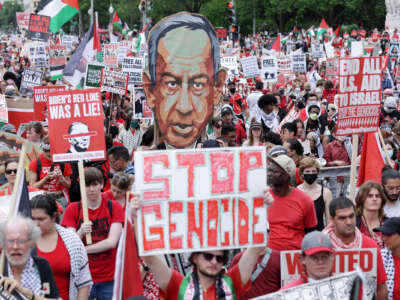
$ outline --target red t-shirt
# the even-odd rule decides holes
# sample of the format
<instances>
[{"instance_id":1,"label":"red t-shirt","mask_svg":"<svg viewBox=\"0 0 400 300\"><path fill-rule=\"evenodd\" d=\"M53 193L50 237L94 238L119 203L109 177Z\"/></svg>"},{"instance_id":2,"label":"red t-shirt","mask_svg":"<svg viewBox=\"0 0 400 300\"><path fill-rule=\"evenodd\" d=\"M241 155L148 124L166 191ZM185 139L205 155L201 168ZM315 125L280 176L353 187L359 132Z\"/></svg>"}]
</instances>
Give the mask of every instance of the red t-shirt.
<instances>
[{"instance_id":1,"label":"red t-shirt","mask_svg":"<svg viewBox=\"0 0 400 300\"><path fill-rule=\"evenodd\" d=\"M329 104L333 104L334 102L334 98L336 94L336 89L327 90L325 89L324 88L322 98L327 100Z\"/></svg>"},{"instance_id":2,"label":"red t-shirt","mask_svg":"<svg viewBox=\"0 0 400 300\"><path fill-rule=\"evenodd\" d=\"M112 200L112 218L110 214L107 201L102 199L101 204L96 210L88 209L90 222L92 220L92 240L93 244L97 243L107 238L112 224L115 223L124 223L124 216L122 206L117 202ZM90 271L94 282L103 282L112 281L114 278L114 274L116 254L116 248L113 248L104 252L93 254L88 254ZM68 205L64 214L61 225L65 227L71 227L77 230L79 229L83 221L83 217L82 206L79 213L78 202L75 202ZM84 236L83 242L86 246L86 239Z\"/></svg>"},{"instance_id":3,"label":"red t-shirt","mask_svg":"<svg viewBox=\"0 0 400 300\"><path fill-rule=\"evenodd\" d=\"M57 286L60 296L64 300L69 300L69 285L71 268L70 257L66 247L59 234L58 236L56 248L50 252L42 252L37 246L37 255L46 259L49 263L53 273Z\"/></svg>"},{"instance_id":4,"label":"red t-shirt","mask_svg":"<svg viewBox=\"0 0 400 300\"><path fill-rule=\"evenodd\" d=\"M51 192L63 191L64 187L58 178L54 178L54 179L48 181L39 189ZM43 154L40 155L41 165L41 169L40 178L37 179L38 181L43 178L49 173L51 166L53 162L45 158ZM72 170L70 164L68 163L64 163L64 169L63 176L68 177L72 174ZM29 169L31 173L32 172L36 173L37 171L37 161L36 159L32 161L31 161L29 165ZM54 170L61 170L59 163L55 163Z\"/></svg>"},{"instance_id":5,"label":"red t-shirt","mask_svg":"<svg viewBox=\"0 0 400 300\"><path fill-rule=\"evenodd\" d=\"M237 123L233 126L235 126L236 140L237 145L240 146L245 141L247 137L246 132L241 124Z\"/></svg>"},{"instance_id":6,"label":"red t-shirt","mask_svg":"<svg viewBox=\"0 0 400 300\"><path fill-rule=\"evenodd\" d=\"M230 97L230 102L233 106L233 110L236 115L238 115L242 113L245 109L248 109L248 105L246 100L241 97L240 94L236 93L235 95Z\"/></svg>"},{"instance_id":7,"label":"red t-shirt","mask_svg":"<svg viewBox=\"0 0 400 300\"><path fill-rule=\"evenodd\" d=\"M393 256L394 265L395 269L395 278L394 282L393 299L395 300L400 299L400 257L395 257Z\"/></svg>"},{"instance_id":8,"label":"red t-shirt","mask_svg":"<svg viewBox=\"0 0 400 300\"><path fill-rule=\"evenodd\" d=\"M184 279L184 276L175 270L170 270L172 271L172 275L165 291L163 291L165 296L164 299L167 300L178 300L178 294L182 280ZM240 272L239 267L235 266L229 270L226 274L232 280L236 296L236 299L240 299L244 292L246 292L250 288L251 284L250 280L244 285L242 284ZM216 291L216 287L215 283L209 287L207 291L203 291L203 300L217 300Z\"/></svg>"},{"instance_id":9,"label":"red t-shirt","mask_svg":"<svg viewBox=\"0 0 400 300\"><path fill-rule=\"evenodd\" d=\"M268 209L268 217L270 228L270 234L268 243L268 247L277 251L288 250L297 250L301 248L301 243L306 230L317 226L317 220L313 200L306 194L297 188L293 188L289 195L282 197L275 195L271 187L270 192L274 199L273 204Z\"/></svg>"},{"instance_id":10,"label":"red t-shirt","mask_svg":"<svg viewBox=\"0 0 400 300\"><path fill-rule=\"evenodd\" d=\"M386 273L381 254L380 249L376 242L374 240L363 234L362 237L361 248L376 248L377 250L377 285L383 284L387 281L387 277Z\"/></svg>"}]
</instances>

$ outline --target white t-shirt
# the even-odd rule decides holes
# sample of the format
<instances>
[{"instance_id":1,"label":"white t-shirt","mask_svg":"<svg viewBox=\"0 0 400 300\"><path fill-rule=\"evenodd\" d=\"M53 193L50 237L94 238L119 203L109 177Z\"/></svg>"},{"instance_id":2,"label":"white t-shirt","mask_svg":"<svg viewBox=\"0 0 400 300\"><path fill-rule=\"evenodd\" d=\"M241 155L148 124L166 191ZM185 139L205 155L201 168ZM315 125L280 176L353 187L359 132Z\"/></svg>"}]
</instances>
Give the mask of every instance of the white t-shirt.
<instances>
[{"instance_id":1,"label":"white t-shirt","mask_svg":"<svg viewBox=\"0 0 400 300\"><path fill-rule=\"evenodd\" d=\"M393 217L400 217L400 200L397 200L395 205L389 205L391 206L385 205L384 208L384 212L386 216L390 218Z\"/></svg>"},{"instance_id":2,"label":"white t-shirt","mask_svg":"<svg viewBox=\"0 0 400 300\"><path fill-rule=\"evenodd\" d=\"M258 114L256 113L258 106L258 102L259 98L263 95L263 93L259 91L255 91L255 92L250 93L246 100L249 108L249 117L248 122L251 122L252 117L254 117Z\"/></svg>"}]
</instances>

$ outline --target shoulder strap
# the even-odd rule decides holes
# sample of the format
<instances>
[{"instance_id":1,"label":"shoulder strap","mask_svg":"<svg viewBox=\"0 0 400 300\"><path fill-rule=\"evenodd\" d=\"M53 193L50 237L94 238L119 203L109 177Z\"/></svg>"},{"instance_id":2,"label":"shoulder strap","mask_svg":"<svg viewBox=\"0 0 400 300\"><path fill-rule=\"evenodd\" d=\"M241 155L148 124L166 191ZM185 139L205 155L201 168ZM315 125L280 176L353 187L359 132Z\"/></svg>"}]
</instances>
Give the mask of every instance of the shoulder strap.
<instances>
[{"instance_id":1,"label":"shoulder strap","mask_svg":"<svg viewBox=\"0 0 400 300\"><path fill-rule=\"evenodd\" d=\"M40 179L40 177L42 165L40 158L39 156L36 161L36 166L37 172L36 170L37 177L37 181L41 180Z\"/></svg>"},{"instance_id":2,"label":"shoulder strap","mask_svg":"<svg viewBox=\"0 0 400 300\"><path fill-rule=\"evenodd\" d=\"M266 266L270 258L272 252L270 248L267 248L267 250L260 264L257 264L256 270L255 270L251 276L251 282L254 282L256 279L261 273Z\"/></svg>"},{"instance_id":3,"label":"shoulder strap","mask_svg":"<svg viewBox=\"0 0 400 300\"><path fill-rule=\"evenodd\" d=\"M39 273L40 277L42 283L48 281L47 279L48 277L46 275L46 269L45 271L43 267L42 269L42 262L37 256L33 255L32 254L32 258L34 262L35 266Z\"/></svg>"}]
</instances>

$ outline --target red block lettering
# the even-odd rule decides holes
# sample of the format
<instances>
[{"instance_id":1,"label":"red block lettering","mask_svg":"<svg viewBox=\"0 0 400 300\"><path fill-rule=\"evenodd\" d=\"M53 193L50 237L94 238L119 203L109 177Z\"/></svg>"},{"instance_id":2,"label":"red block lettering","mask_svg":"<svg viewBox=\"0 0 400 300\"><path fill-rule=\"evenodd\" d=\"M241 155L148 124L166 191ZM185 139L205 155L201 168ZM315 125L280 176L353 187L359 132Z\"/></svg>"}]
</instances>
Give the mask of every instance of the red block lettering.
<instances>
[{"instance_id":1,"label":"red block lettering","mask_svg":"<svg viewBox=\"0 0 400 300\"><path fill-rule=\"evenodd\" d=\"M180 237L172 238L172 233L175 232L176 228L176 224L172 223L171 217L172 213L178 212L182 212L183 210L183 203L181 202L170 202L169 205L169 229L170 227L169 233L169 237L170 249L181 249L183 248L182 241L182 237Z\"/></svg>"},{"instance_id":2,"label":"red block lettering","mask_svg":"<svg viewBox=\"0 0 400 300\"><path fill-rule=\"evenodd\" d=\"M263 166L262 161L262 154L263 153L254 151L255 152L240 152L240 163L239 184L239 192L244 192L248 191L248 176L249 170L262 168L261 167ZM251 158L255 159L256 161L254 163L250 163Z\"/></svg>"},{"instance_id":3,"label":"red block lettering","mask_svg":"<svg viewBox=\"0 0 400 300\"><path fill-rule=\"evenodd\" d=\"M360 268L361 268L363 272L370 272L373 268L373 253L369 251L360 251Z\"/></svg>"},{"instance_id":4,"label":"red block lettering","mask_svg":"<svg viewBox=\"0 0 400 300\"><path fill-rule=\"evenodd\" d=\"M287 265L288 273L289 275L300 274L301 272L300 254L298 253L285 253L285 256Z\"/></svg>"},{"instance_id":5,"label":"red block lettering","mask_svg":"<svg viewBox=\"0 0 400 300\"><path fill-rule=\"evenodd\" d=\"M233 153L230 152L226 153L210 153L211 169L212 181L211 194L232 193L234 185L234 168L233 161L234 157ZM219 171L224 169L226 170L226 177L220 180L219 177Z\"/></svg>"},{"instance_id":6,"label":"red block lettering","mask_svg":"<svg viewBox=\"0 0 400 300\"><path fill-rule=\"evenodd\" d=\"M230 239L229 232L224 232L222 237L222 231L221 234L221 246L229 246L231 243ZM221 217L223 212L229 212L229 200L227 199L221 199ZM234 205L232 208L232 215L233 223L231 224L235 224ZM235 226L233 226L233 238L235 235Z\"/></svg>"},{"instance_id":7,"label":"red block lettering","mask_svg":"<svg viewBox=\"0 0 400 300\"><path fill-rule=\"evenodd\" d=\"M200 243L200 247L203 247L203 202L198 202L198 207L197 211L194 202L188 202L187 207L188 217L187 215L188 225L188 231L187 235L188 245L189 248L194 248L193 243L193 235L196 234L198 238ZM199 226L196 225L196 219L200 220L199 221ZM195 218L197 214L198 218Z\"/></svg>"},{"instance_id":8,"label":"red block lettering","mask_svg":"<svg viewBox=\"0 0 400 300\"><path fill-rule=\"evenodd\" d=\"M255 212L256 209L262 207L260 208L264 207L264 199L262 198L254 198L253 205L253 226L252 230L253 234L253 243L260 244L265 242L264 238L266 234L262 233L258 232L257 234L255 231L255 227L256 225L259 221L259 216L256 215Z\"/></svg>"},{"instance_id":9,"label":"red block lettering","mask_svg":"<svg viewBox=\"0 0 400 300\"><path fill-rule=\"evenodd\" d=\"M208 200L207 203L207 234L208 238L207 239L207 243L209 247L213 246L214 247L218 246L218 237L219 221L218 204L218 200Z\"/></svg>"},{"instance_id":10,"label":"red block lettering","mask_svg":"<svg viewBox=\"0 0 400 300\"><path fill-rule=\"evenodd\" d=\"M179 153L181 154L177 154L177 158L178 166L181 166L188 167L188 197L193 197L194 195L194 168L197 166L204 165L205 163L205 154L203 153Z\"/></svg>"},{"instance_id":11,"label":"red block lettering","mask_svg":"<svg viewBox=\"0 0 400 300\"><path fill-rule=\"evenodd\" d=\"M248 244L249 242L249 210L246 201L239 199L238 206L238 238L239 246Z\"/></svg>"},{"instance_id":12,"label":"red block lettering","mask_svg":"<svg viewBox=\"0 0 400 300\"><path fill-rule=\"evenodd\" d=\"M169 179L165 177L153 177L152 173L153 169L153 165L157 163L162 163L165 168L169 168L170 165L168 155L166 154L158 154L160 155L148 156L144 156L144 182L147 183L164 182L164 190L157 190L143 191L143 199L147 200L170 199L170 188Z\"/></svg>"},{"instance_id":13,"label":"red block lettering","mask_svg":"<svg viewBox=\"0 0 400 300\"><path fill-rule=\"evenodd\" d=\"M150 235L159 235L158 239L152 238L150 241L146 235L146 226L144 217L146 214L155 213L157 220L162 219L161 208L161 204L154 204L152 205L142 206L142 222L143 250L148 251L158 249L165 249L164 237L164 233L163 226L150 227L149 230Z\"/></svg>"},{"instance_id":14,"label":"red block lettering","mask_svg":"<svg viewBox=\"0 0 400 300\"><path fill-rule=\"evenodd\" d=\"M348 269L347 271L350 272L350 271L354 271L356 266L357 266L358 262L358 252L356 251L349 251L348 253L347 251L348 260L349 264Z\"/></svg>"}]
</instances>

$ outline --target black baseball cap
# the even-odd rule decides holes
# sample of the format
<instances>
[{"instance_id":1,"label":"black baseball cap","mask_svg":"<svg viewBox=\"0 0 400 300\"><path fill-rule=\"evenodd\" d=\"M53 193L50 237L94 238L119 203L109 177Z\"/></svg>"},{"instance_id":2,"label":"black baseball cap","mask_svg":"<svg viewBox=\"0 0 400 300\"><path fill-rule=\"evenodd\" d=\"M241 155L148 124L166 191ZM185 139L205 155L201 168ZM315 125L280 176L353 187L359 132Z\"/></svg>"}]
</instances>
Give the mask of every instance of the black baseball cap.
<instances>
[{"instance_id":1,"label":"black baseball cap","mask_svg":"<svg viewBox=\"0 0 400 300\"><path fill-rule=\"evenodd\" d=\"M388 219L387 219L381 227L375 228L372 230L375 232L380 232L385 235L387 235L400 234L400 217L393 217Z\"/></svg>"}]
</instances>

